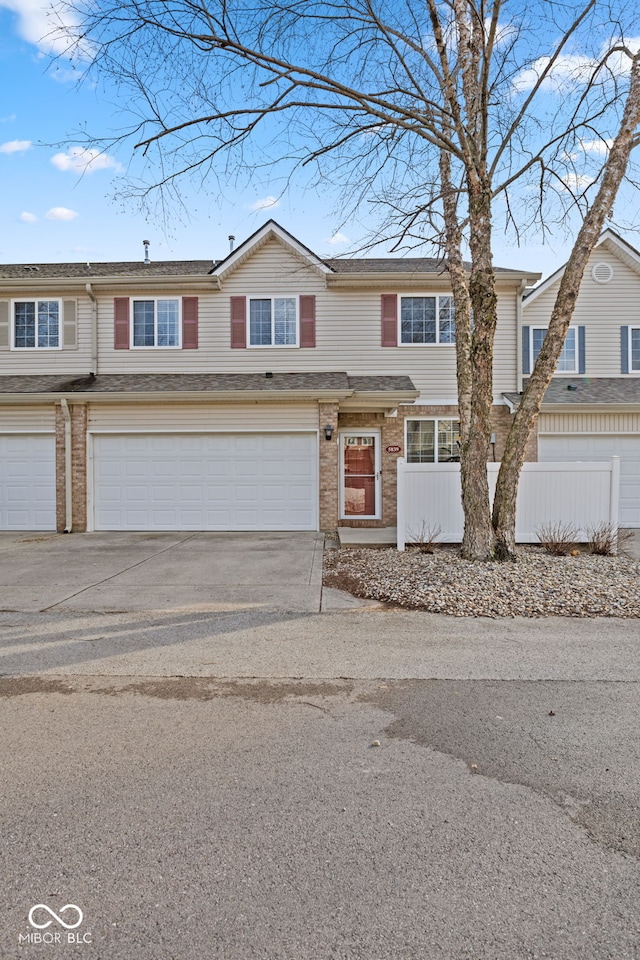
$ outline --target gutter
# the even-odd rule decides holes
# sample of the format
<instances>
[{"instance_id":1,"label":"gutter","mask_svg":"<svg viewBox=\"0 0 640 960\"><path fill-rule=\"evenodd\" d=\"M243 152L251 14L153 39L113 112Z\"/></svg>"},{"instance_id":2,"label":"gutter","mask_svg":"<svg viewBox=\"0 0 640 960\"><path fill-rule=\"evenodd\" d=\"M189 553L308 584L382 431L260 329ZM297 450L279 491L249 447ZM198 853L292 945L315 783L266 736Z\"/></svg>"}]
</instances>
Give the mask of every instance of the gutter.
<instances>
[{"instance_id":1,"label":"gutter","mask_svg":"<svg viewBox=\"0 0 640 960\"><path fill-rule=\"evenodd\" d=\"M132 402L185 401L190 402L211 401L233 403L243 402L256 404L274 402L295 402L308 401L339 402L353 396L354 390L321 389L314 391L221 391L112 391L73 391L73 402ZM34 393L14 392L0 395L0 404L59 402L69 394L51 391Z\"/></svg>"},{"instance_id":2,"label":"gutter","mask_svg":"<svg viewBox=\"0 0 640 960\"><path fill-rule=\"evenodd\" d=\"M61 398L60 403L65 422L65 522L64 533L71 533L73 520L72 513L72 440L71 417L67 401L65 398Z\"/></svg>"},{"instance_id":3,"label":"gutter","mask_svg":"<svg viewBox=\"0 0 640 960\"><path fill-rule=\"evenodd\" d=\"M89 376L96 376L98 372L98 306L96 297L95 297L91 283L87 282L85 286L86 291L91 301L91 362Z\"/></svg>"},{"instance_id":4,"label":"gutter","mask_svg":"<svg viewBox=\"0 0 640 960\"><path fill-rule=\"evenodd\" d=\"M219 286L218 278L212 275L139 275L87 277L80 276L68 277L50 277L0 278L0 284L5 296L11 296L14 290L23 294L25 290L35 293L48 291L75 290L89 282L103 290L106 296L113 288L120 288L131 291L144 290L157 287L173 290L191 289L207 292Z\"/></svg>"}]
</instances>

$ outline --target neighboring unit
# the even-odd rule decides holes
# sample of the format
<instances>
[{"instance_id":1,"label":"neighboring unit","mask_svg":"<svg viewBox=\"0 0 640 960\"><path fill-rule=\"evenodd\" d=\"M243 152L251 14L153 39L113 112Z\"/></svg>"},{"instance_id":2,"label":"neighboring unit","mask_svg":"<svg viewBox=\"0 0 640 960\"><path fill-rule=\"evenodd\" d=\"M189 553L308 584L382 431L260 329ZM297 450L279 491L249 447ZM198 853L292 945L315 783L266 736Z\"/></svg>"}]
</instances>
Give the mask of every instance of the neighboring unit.
<instances>
[{"instance_id":1,"label":"neighboring unit","mask_svg":"<svg viewBox=\"0 0 640 960\"><path fill-rule=\"evenodd\" d=\"M620 524L625 527L640 527L640 254L610 229L600 236L583 277L571 327L553 380L546 394L538 424L538 460L543 461L601 461L620 456ZM522 370L526 379L549 321L564 267L526 295L523 303ZM519 397L507 394L508 400L515 409Z\"/></svg>"}]
</instances>

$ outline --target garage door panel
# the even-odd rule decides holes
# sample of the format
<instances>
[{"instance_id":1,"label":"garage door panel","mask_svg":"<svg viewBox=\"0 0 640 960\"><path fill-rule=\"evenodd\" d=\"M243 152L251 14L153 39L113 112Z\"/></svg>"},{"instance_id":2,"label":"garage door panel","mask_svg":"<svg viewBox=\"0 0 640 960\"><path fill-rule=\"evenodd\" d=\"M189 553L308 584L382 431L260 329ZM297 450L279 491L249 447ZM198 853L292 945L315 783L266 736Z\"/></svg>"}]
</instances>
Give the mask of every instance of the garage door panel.
<instances>
[{"instance_id":1,"label":"garage door panel","mask_svg":"<svg viewBox=\"0 0 640 960\"><path fill-rule=\"evenodd\" d=\"M605 461L614 456L620 456L620 498L619 521L622 527L640 527L640 436L569 436L565 435L551 436L541 435L538 440L539 461Z\"/></svg>"},{"instance_id":2,"label":"garage door panel","mask_svg":"<svg viewBox=\"0 0 640 960\"><path fill-rule=\"evenodd\" d=\"M0 530L56 530L55 439L54 435L0 435Z\"/></svg>"},{"instance_id":3,"label":"garage door panel","mask_svg":"<svg viewBox=\"0 0 640 960\"><path fill-rule=\"evenodd\" d=\"M125 529L314 530L317 526L317 436L311 434L258 434L160 435L138 436L99 435L94 438L94 496L96 529Z\"/></svg>"}]
</instances>

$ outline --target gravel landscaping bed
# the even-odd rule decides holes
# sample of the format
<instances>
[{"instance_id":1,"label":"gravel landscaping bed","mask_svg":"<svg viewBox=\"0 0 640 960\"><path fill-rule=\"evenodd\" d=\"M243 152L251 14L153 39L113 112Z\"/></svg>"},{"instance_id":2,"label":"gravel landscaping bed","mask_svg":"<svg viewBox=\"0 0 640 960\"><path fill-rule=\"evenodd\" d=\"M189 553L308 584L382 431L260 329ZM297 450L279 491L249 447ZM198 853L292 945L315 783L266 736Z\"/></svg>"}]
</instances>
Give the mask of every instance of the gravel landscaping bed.
<instances>
[{"instance_id":1,"label":"gravel landscaping bed","mask_svg":"<svg viewBox=\"0 0 640 960\"><path fill-rule=\"evenodd\" d=\"M438 547L433 555L423 554L412 548L401 554L394 549L330 549L325 553L324 585L347 591L357 596L384 601L407 608L458 616L509 617L513 616L536 617L558 616L577 617L640 617L640 561L624 557L607 557L585 554L575 557L552 557L535 547L522 549L516 563L482 563L461 560L455 548Z\"/></svg>"}]
</instances>

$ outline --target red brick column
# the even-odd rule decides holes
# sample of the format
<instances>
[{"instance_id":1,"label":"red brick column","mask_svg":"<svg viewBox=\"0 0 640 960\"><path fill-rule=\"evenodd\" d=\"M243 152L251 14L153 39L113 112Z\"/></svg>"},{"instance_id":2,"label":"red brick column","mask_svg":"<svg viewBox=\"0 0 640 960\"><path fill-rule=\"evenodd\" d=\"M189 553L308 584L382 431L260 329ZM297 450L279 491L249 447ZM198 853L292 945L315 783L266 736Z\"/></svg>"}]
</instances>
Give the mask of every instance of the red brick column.
<instances>
[{"instance_id":1,"label":"red brick column","mask_svg":"<svg viewBox=\"0 0 640 960\"><path fill-rule=\"evenodd\" d=\"M339 456L338 433L338 403L319 403L319 526L322 531L334 530L338 526L339 504ZM332 425L334 433L331 442L325 439L324 429L326 425Z\"/></svg>"},{"instance_id":2,"label":"red brick column","mask_svg":"<svg viewBox=\"0 0 640 960\"><path fill-rule=\"evenodd\" d=\"M86 532L87 520L87 467L86 454L87 432L87 403L69 404L71 420L72 473L72 532ZM66 524L65 497L65 418L59 402L56 406L55 422L56 428L56 523L58 532L63 532Z\"/></svg>"}]
</instances>

